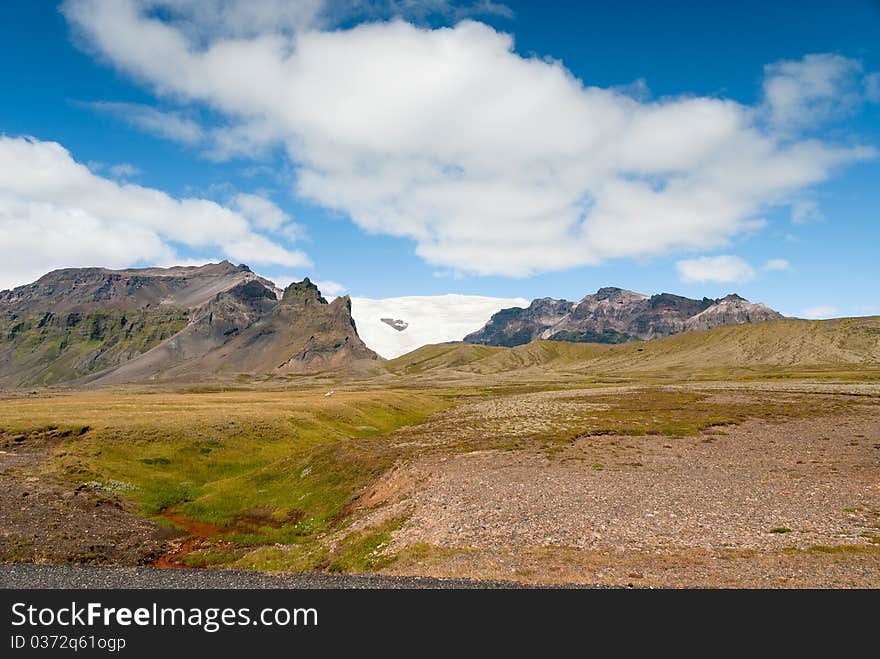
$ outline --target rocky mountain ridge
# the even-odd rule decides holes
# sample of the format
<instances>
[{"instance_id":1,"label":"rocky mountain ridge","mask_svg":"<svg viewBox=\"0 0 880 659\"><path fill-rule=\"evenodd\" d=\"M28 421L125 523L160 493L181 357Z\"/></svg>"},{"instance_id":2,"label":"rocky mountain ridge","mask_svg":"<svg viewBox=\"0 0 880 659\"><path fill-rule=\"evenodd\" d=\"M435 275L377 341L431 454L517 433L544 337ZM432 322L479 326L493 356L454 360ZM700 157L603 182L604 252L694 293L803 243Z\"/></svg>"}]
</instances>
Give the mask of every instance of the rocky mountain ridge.
<instances>
[{"instance_id":1,"label":"rocky mountain ridge","mask_svg":"<svg viewBox=\"0 0 880 659\"><path fill-rule=\"evenodd\" d=\"M281 293L272 282L256 275L245 265L236 266L226 261L202 266L176 266L168 268L152 268L113 270L105 268L68 268L49 272L33 283L0 292L0 309L9 312L21 311L30 313L44 311L53 313L102 309L138 309L160 305L170 307L193 308L208 301L211 297L242 282L257 281L277 295Z\"/></svg>"},{"instance_id":2,"label":"rocky mountain ridge","mask_svg":"<svg viewBox=\"0 0 880 659\"><path fill-rule=\"evenodd\" d=\"M465 343L512 347L540 339L575 342L618 343L663 337L688 331L705 330L725 325L758 322L783 318L781 314L762 304L754 304L735 294L718 299L704 298L700 300L664 293L650 296L614 287L604 287L576 302L546 298L535 299L527 308L507 308L493 315L483 328L465 337Z\"/></svg>"},{"instance_id":3,"label":"rocky mountain ridge","mask_svg":"<svg viewBox=\"0 0 880 659\"><path fill-rule=\"evenodd\" d=\"M109 384L275 377L365 367L380 358L359 336L348 295L329 302L308 278L281 289L246 267L225 261L208 265L114 270L103 268L75 268L52 271L31 284L0 292L0 388L67 383ZM608 286L575 302L546 298L535 299L526 307L500 308L481 329L466 336L464 342L495 346L517 346L541 339L583 343L624 343L719 327L782 318L779 313L734 294L718 299L693 299L666 293L651 296ZM487 301L446 295L443 306L431 297L396 298L397 306L381 305L366 317L376 322L375 332L405 338L414 348L446 338L418 342L407 334L416 324L422 335L433 327L472 317ZM478 325L463 323L462 334Z\"/></svg>"},{"instance_id":4,"label":"rocky mountain ridge","mask_svg":"<svg viewBox=\"0 0 880 659\"><path fill-rule=\"evenodd\" d=\"M254 274L247 266L224 262L204 266L115 270L100 268L54 270L33 283L0 293L0 386L80 382L115 383L239 376L243 375L304 373L339 368L359 361L379 359L358 337L348 296L328 302L308 278L280 290L272 282Z\"/></svg>"}]
</instances>

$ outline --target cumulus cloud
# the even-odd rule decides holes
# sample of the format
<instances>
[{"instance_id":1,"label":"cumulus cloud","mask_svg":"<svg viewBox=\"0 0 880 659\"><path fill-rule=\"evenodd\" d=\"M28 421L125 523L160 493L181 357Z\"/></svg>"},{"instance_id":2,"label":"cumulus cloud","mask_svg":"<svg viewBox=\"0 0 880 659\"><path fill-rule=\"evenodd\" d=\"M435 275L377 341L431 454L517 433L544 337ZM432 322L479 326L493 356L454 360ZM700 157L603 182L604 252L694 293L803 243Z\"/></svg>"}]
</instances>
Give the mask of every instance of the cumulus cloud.
<instances>
[{"instance_id":1,"label":"cumulus cloud","mask_svg":"<svg viewBox=\"0 0 880 659\"><path fill-rule=\"evenodd\" d=\"M851 112L865 100L866 88L871 84L869 76L866 80L861 62L837 54L810 54L799 60L785 60L765 66L764 96L770 122L777 128L786 131L791 131L812 126Z\"/></svg>"},{"instance_id":2,"label":"cumulus cloud","mask_svg":"<svg viewBox=\"0 0 880 659\"><path fill-rule=\"evenodd\" d=\"M176 199L158 190L103 178L75 160L60 144L33 139L0 136L0 289L24 284L56 267L91 266L125 267L141 263L170 263L179 260L176 246L185 246L196 252L222 255L239 262L300 267L310 264L305 254L285 247L277 241L257 232L244 214L208 200L197 198Z\"/></svg>"},{"instance_id":3,"label":"cumulus cloud","mask_svg":"<svg viewBox=\"0 0 880 659\"><path fill-rule=\"evenodd\" d=\"M464 21L451 28L427 29L401 21L361 24L349 29L319 30L327 6L315 8L309 19L285 14L280 3L196 2L192 0L66 0L63 11L90 46L124 72L151 85L157 94L174 101L203 103L229 120L215 136L214 157L256 153L282 144L298 173L296 192L302 197L345 214L365 231L412 239L425 262L458 272L523 276L531 273L599 263L610 258L643 258L673 252L718 249L735 237L758 228L768 207L791 204L808 187L828 179L837 167L876 156L873 148L800 137L792 128L806 126L796 115L806 111L811 123L849 112L848 80L861 76L859 63L836 56L816 56L769 66L762 104L755 107L713 97L681 97L653 101L613 88L600 88L578 79L558 61L516 54L512 37L478 22ZM246 18L230 18L232 9L247 12Z\"/></svg>"},{"instance_id":4,"label":"cumulus cloud","mask_svg":"<svg viewBox=\"0 0 880 659\"><path fill-rule=\"evenodd\" d=\"M218 37L237 39L247 39L269 32L287 33L299 31L318 24L329 4L326 0L144 0L138 3L147 12L164 12L171 24L186 34L188 38L200 43Z\"/></svg>"},{"instance_id":5,"label":"cumulus cloud","mask_svg":"<svg viewBox=\"0 0 880 659\"><path fill-rule=\"evenodd\" d=\"M747 262L738 256L730 255L722 255L712 257L708 256L678 261L676 265L682 281L689 283L698 283L711 281L728 283L749 281L754 278L755 274L754 268Z\"/></svg>"},{"instance_id":6,"label":"cumulus cloud","mask_svg":"<svg viewBox=\"0 0 880 659\"><path fill-rule=\"evenodd\" d=\"M291 218L271 200L263 196L249 193L240 193L233 198L232 203L241 213L251 220L258 228L276 231L291 223Z\"/></svg>"},{"instance_id":7,"label":"cumulus cloud","mask_svg":"<svg viewBox=\"0 0 880 659\"><path fill-rule=\"evenodd\" d=\"M424 345L462 340L466 335L481 328L492 315L503 308L528 306L529 302L522 298L500 298L449 294L437 296L416 296L376 299L361 297L352 297L352 315L356 323L359 335L367 346L385 358L394 358ZM408 326L402 331L398 331L380 319L402 320Z\"/></svg>"},{"instance_id":8,"label":"cumulus cloud","mask_svg":"<svg viewBox=\"0 0 880 659\"><path fill-rule=\"evenodd\" d=\"M820 305L803 310L801 315L805 318L812 319L822 319L835 317L839 314L837 308L831 305Z\"/></svg>"},{"instance_id":9,"label":"cumulus cloud","mask_svg":"<svg viewBox=\"0 0 880 659\"><path fill-rule=\"evenodd\" d=\"M199 143L205 138L204 132L198 123L175 112L165 112L149 106L139 104L116 102L102 102L88 103L88 106L100 112L108 114L119 120L159 137L185 144L192 145Z\"/></svg>"},{"instance_id":10,"label":"cumulus cloud","mask_svg":"<svg viewBox=\"0 0 880 659\"><path fill-rule=\"evenodd\" d=\"M787 271L791 269L790 263L784 259L779 258L768 260L764 265L762 269L766 271Z\"/></svg>"}]
</instances>

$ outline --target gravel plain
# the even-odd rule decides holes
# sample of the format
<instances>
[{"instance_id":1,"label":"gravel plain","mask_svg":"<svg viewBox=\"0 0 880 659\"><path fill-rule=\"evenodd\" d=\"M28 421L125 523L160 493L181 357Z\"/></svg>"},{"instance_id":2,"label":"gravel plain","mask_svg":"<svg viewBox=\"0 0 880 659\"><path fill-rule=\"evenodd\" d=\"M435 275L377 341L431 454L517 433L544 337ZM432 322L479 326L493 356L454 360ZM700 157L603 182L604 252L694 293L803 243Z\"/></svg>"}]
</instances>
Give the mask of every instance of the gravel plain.
<instances>
[{"instance_id":1,"label":"gravel plain","mask_svg":"<svg viewBox=\"0 0 880 659\"><path fill-rule=\"evenodd\" d=\"M698 385L720 401L760 405L770 398L795 396L804 407L846 403L846 412L748 420L682 437L604 434L577 438L555 449L478 450L452 455L433 453L399 466L378 483L369 502L384 501L359 522L365 528L383 519L406 517L387 551L409 557L391 568L392 572L524 579L535 582L636 583L663 586L729 586L880 587L880 414L875 385L763 384L758 388ZM482 434L490 423L505 437L524 437L566 424L566 416L591 404L581 391L538 393L474 403L451 411L456 423L439 418L424 441L461 441L465 436Z\"/></svg>"}]
</instances>

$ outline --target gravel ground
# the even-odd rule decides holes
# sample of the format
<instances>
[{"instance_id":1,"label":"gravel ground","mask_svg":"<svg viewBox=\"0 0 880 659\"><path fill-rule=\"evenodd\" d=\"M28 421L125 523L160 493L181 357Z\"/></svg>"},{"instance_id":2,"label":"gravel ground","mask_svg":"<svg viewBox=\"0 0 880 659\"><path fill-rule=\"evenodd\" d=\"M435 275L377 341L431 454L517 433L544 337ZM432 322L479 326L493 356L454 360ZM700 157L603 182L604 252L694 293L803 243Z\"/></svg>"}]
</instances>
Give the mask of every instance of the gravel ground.
<instances>
[{"instance_id":1,"label":"gravel ground","mask_svg":"<svg viewBox=\"0 0 880 659\"><path fill-rule=\"evenodd\" d=\"M408 516L388 551L405 557L389 570L397 573L525 579L538 582L634 583L668 586L727 586L880 587L880 409L875 398L846 396L852 403L847 412L784 420L751 420L737 426L717 427L691 437L605 435L580 438L553 455L541 450L480 450L458 455L430 455L400 466L379 481L364 503L377 506L357 523L364 528L386 519ZM505 435L518 436L563 422L577 392L566 392L555 399L544 393L476 403L453 411L458 421L454 429L441 418L424 443L482 433L485 426L498 419ZM728 400L760 402L770 392L808 394L801 404L819 404L842 394L872 394L875 388L785 386L762 386L762 392L736 387L709 387Z\"/></svg>"},{"instance_id":2,"label":"gravel ground","mask_svg":"<svg viewBox=\"0 0 880 659\"><path fill-rule=\"evenodd\" d=\"M277 575L256 572L223 570L170 569L38 564L0 564L0 588L5 589L277 589L455 589L520 588L528 586L508 581L438 578L406 576L363 575L335 575L320 573Z\"/></svg>"},{"instance_id":3,"label":"gravel ground","mask_svg":"<svg viewBox=\"0 0 880 659\"><path fill-rule=\"evenodd\" d=\"M578 440L570 449L550 459L540 452L483 451L459 456L430 458L411 466L427 483L412 494L413 515L395 539L404 545L425 542L434 546L503 548L520 544L588 549L641 548L770 549L867 543L865 535L876 531L880 509L880 451L874 448L880 441L880 418L869 416L861 418L811 418L777 424L755 421L689 438L604 436Z\"/></svg>"}]
</instances>

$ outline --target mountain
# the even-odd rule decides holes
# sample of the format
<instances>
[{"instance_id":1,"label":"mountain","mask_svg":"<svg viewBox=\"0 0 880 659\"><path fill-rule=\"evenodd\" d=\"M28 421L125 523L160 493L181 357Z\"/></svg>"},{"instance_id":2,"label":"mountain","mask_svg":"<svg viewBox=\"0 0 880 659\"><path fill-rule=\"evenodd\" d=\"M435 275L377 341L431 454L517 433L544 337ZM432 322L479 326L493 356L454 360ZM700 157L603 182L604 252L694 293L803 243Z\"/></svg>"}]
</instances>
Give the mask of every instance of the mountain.
<instances>
[{"instance_id":1,"label":"mountain","mask_svg":"<svg viewBox=\"0 0 880 659\"><path fill-rule=\"evenodd\" d=\"M550 298L535 299L526 309L516 307L503 309L493 315L483 328L465 337L464 342L510 347L531 342L542 337L545 332L559 323L569 316L575 304L565 300L557 300Z\"/></svg>"},{"instance_id":2,"label":"mountain","mask_svg":"<svg viewBox=\"0 0 880 659\"><path fill-rule=\"evenodd\" d=\"M705 298L698 300L666 293L650 296L614 287L605 287L575 303L549 298L535 299L526 309L514 308L504 309L493 315L483 328L464 337L466 343L511 347L528 343L538 339L586 343L620 343L658 338L694 330L706 330L725 325L757 322L782 318L781 314L761 304L753 304L735 294L716 300Z\"/></svg>"},{"instance_id":3,"label":"mountain","mask_svg":"<svg viewBox=\"0 0 880 659\"><path fill-rule=\"evenodd\" d=\"M428 344L458 341L465 335L482 327L492 315L505 307L528 304L524 298L502 298L449 294L434 296L412 296L376 299L361 297L352 297L352 312L360 335L367 346L385 358L394 358Z\"/></svg>"},{"instance_id":4,"label":"mountain","mask_svg":"<svg viewBox=\"0 0 880 659\"><path fill-rule=\"evenodd\" d=\"M782 318L781 314L760 303L752 303L735 294L731 294L719 300L701 312L689 318L685 323L685 331L697 331L706 330L725 325L752 323Z\"/></svg>"},{"instance_id":5,"label":"mountain","mask_svg":"<svg viewBox=\"0 0 880 659\"><path fill-rule=\"evenodd\" d=\"M242 373L279 375L334 369L359 361L378 359L359 339L347 296L328 303L309 279L292 284L282 291L244 266L224 262L205 266L114 270L100 268L68 269L51 272L33 283L0 293L0 387L80 381L107 383L237 376Z\"/></svg>"},{"instance_id":6,"label":"mountain","mask_svg":"<svg viewBox=\"0 0 880 659\"><path fill-rule=\"evenodd\" d=\"M171 308L194 308L206 302L215 295L240 283L255 280L279 294L273 283L256 275L245 265L236 266L226 261L202 266L179 266L167 268L153 268L114 270L103 268L71 268L52 271L31 284L0 292L0 311L24 314L40 311L55 313L117 309L122 310L140 309L160 305Z\"/></svg>"},{"instance_id":7,"label":"mountain","mask_svg":"<svg viewBox=\"0 0 880 659\"><path fill-rule=\"evenodd\" d=\"M624 344L575 343L540 340L510 348L460 343L426 346L384 364L391 373L426 377L433 381L473 380L482 376L506 374L516 380L545 377L556 383L585 375L603 381L617 381L646 376L654 378L680 377L684 374L724 379L732 372L754 375L759 373L778 374L788 377L799 371L804 373L858 369L871 369L875 380L880 358L880 316L814 321L788 318L751 324L727 325L703 332L687 332L646 342L628 342Z\"/></svg>"}]
</instances>

